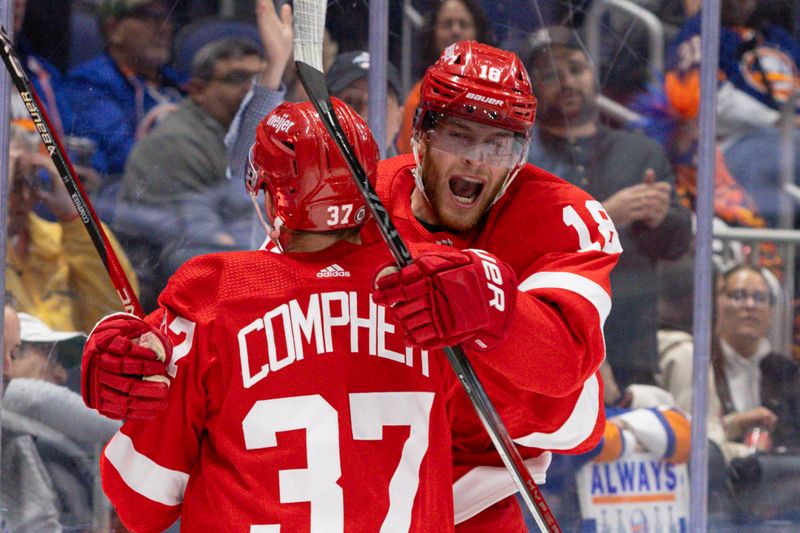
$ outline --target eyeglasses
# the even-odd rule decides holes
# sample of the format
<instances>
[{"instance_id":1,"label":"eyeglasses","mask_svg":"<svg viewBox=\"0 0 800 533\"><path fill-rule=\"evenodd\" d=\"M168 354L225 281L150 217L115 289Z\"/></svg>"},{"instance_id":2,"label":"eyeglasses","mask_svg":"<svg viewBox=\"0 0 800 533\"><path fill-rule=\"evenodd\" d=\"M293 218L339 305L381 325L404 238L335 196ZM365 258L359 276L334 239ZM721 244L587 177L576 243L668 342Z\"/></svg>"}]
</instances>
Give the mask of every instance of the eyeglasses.
<instances>
[{"instance_id":1,"label":"eyeglasses","mask_svg":"<svg viewBox=\"0 0 800 533\"><path fill-rule=\"evenodd\" d=\"M729 300L737 305L745 305L749 300L756 307L769 307L772 303L772 298L770 293L763 291L757 291L749 292L743 289L737 289L733 290L725 291L725 295Z\"/></svg>"},{"instance_id":2,"label":"eyeglasses","mask_svg":"<svg viewBox=\"0 0 800 533\"><path fill-rule=\"evenodd\" d=\"M259 72L239 69L235 69L230 71L223 75L210 78L213 81L218 81L225 84L234 85L240 85L244 83L249 83L257 73Z\"/></svg>"}]
</instances>

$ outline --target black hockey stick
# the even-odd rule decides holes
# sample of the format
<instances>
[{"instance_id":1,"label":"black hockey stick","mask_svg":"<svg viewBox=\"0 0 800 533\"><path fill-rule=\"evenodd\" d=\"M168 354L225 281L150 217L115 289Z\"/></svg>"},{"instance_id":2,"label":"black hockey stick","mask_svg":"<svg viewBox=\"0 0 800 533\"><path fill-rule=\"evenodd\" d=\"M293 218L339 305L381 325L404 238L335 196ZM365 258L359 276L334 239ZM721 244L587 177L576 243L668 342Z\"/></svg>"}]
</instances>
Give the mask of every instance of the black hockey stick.
<instances>
[{"instance_id":1,"label":"black hockey stick","mask_svg":"<svg viewBox=\"0 0 800 533\"><path fill-rule=\"evenodd\" d=\"M124 310L143 318L144 313L111 245L59 139L55 132L40 100L26 74L4 28L0 27L0 53L10 75L56 168L100 257L119 296Z\"/></svg>"},{"instance_id":2,"label":"black hockey stick","mask_svg":"<svg viewBox=\"0 0 800 533\"><path fill-rule=\"evenodd\" d=\"M463 386L494 445L542 532L560 532L561 530L503 423L492 404L461 347L453 346L444 349L452 368ZM362 168L336 117L323 73L301 61L296 61L298 76L326 129L331 136L350 169L354 180L376 220L381 233L398 265L402 268L412 262L411 255Z\"/></svg>"}]
</instances>

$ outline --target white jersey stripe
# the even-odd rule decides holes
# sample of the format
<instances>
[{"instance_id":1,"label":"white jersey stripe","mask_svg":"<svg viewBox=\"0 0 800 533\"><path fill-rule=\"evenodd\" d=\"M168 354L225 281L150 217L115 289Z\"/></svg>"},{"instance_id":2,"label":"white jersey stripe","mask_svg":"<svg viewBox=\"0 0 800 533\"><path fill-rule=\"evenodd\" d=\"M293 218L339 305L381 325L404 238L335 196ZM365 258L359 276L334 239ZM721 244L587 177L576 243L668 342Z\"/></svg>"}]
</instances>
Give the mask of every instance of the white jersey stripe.
<instances>
[{"instance_id":1,"label":"white jersey stripe","mask_svg":"<svg viewBox=\"0 0 800 533\"><path fill-rule=\"evenodd\" d=\"M460 523L476 515L483 510L517 492L518 488L505 467L478 466L470 470L453 484L453 491L455 518L455 524ZM529 458L524 461L537 484L543 484L546 480L546 472L553 456L550 452L544 452L537 457Z\"/></svg>"},{"instance_id":2,"label":"white jersey stripe","mask_svg":"<svg viewBox=\"0 0 800 533\"><path fill-rule=\"evenodd\" d=\"M525 292L536 289L564 289L580 295L590 302L597 310L600 317L601 331L611 309L611 297L600 285L585 277L577 274L565 272L537 272L524 280L518 285L518 289Z\"/></svg>"},{"instance_id":3,"label":"white jersey stripe","mask_svg":"<svg viewBox=\"0 0 800 533\"><path fill-rule=\"evenodd\" d=\"M104 455L115 468L123 480L132 490L153 501L170 506L180 505L183 501L184 494L189 478L189 474L160 466L149 458L136 450L131 439L119 430L110 441L105 450Z\"/></svg>"},{"instance_id":4,"label":"white jersey stripe","mask_svg":"<svg viewBox=\"0 0 800 533\"><path fill-rule=\"evenodd\" d=\"M551 433L534 433L514 439L517 444L529 447L556 450L568 450L578 445L591 435L601 408L599 401L599 383L595 375L591 375L585 382L571 414L557 430ZM595 282L577 274L565 272L538 272L522 281L518 288L522 291L530 291L536 289L561 289L576 293L592 303L599 315L599 326L602 337L602 329L611 309L611 298L607 291Z\"/></svg>"},{"instance_id":5,"label":"white jersey stripe","mask_svg":"<svg viewBox=\"0 0 800 533\"><path fill-rule=\"evenodd\" d=\"M536 432L512 440L518 444L528 447L555 450L567 450L575 447L587 439L591 434L595 427L600 408L599 401L599 381L594 373L584 384L581 392L569 417L557 430L551 433L542 433Z\"/></svg>"}]
</instances>

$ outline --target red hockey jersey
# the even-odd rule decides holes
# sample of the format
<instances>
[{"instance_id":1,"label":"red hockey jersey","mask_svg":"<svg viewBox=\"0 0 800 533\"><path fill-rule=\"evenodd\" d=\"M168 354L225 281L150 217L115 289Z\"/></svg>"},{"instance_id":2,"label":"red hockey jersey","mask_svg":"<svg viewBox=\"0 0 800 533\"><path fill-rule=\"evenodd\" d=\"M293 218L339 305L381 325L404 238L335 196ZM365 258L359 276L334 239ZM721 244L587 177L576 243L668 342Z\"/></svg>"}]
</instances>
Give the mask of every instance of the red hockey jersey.
<instances>
[{"instance_id":1,"label":"red hockey jersey","mask_svg":"<svg viewBox=\"0 0 800 533\"><path fill-rule=\"evenodd\" d=\"M153 422L127 422L106 447L101 463L104 488L126 526L135 531L162 531L180 515L184 531L320 532L353 531L452 531L454 517L451 427L456 419L470 420L472 406L453 403L454 392L460 387L443 354L404 347L399 330L370 298L369 284L376 267L391 260L385 244L359 245L341 242L321 252L286 256L266 251L228 253L199 257L187 263L173 276L159 301L162 308L147 319L165 329L175 347L168 371L173 377L167 409ZM473 436L462 433L458 449L467 449ZM545 465L539 461L535 474L540 479ZM491 392L492 382L483 384Z\"/></svg>"},{"instance_id":2,"label":"red hockey jersey","mask_svg":"<svg viewBox=\"0 0 800 533\"><path fill-rule=\"evenodd\" d=\"M469 234L432 233L416 220L409 204L414 185L412 156L399 156L380 163L376 188L404 239L414 242L428 242L487 250L512 266L517 276L520 290L511 335L499 348L469 357L482 382L507 380L506 385L486 390L524 456L534 458L546 450L580 454L593 448L603 434L602 385L597 370L605 354L602 328L611 306L609 276L622 249L615 228L599 202L578 188L553 175L531 165L525 165L503 197L491 209L485 220ZM482 512L517 491L474 413L462 407L470 401L459 388L455 400L459 415L454 421L454 446L456 523L462 531L525 531L520 512L510 513L507 502Z\"/></svg>"},{"instance_id":3,"label":"red hockey jersey","mask_svg":"<svg viewBox=\"0 0 800 533\"><path fill-rule=\"evenodd\" d=\"M385 308L372 303L368 285L377 264L391 259L384 245L362 246L341 242L322 252L287 256L263 251L208 255L190 261L173 276L159 300L162 309L148 319L161 321L174 345L168 408L153 422L127 422L106 447L101 464L104 488L126 526L135 531L161 531L181 516L182 530L239 532L446 531L453 529L451 434L451 393L457 383L443 356L405 347L398 329L387 318Z\"/></svg>"}]
</instances>

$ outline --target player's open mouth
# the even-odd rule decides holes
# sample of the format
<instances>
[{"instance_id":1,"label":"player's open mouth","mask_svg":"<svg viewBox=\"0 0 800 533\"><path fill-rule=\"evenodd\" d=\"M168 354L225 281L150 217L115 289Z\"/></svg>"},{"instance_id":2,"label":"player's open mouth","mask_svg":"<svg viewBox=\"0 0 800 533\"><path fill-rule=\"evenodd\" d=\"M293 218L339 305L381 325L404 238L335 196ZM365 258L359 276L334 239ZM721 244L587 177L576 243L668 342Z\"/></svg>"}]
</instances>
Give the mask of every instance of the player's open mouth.
<instances>
[{"instance_id":1,"label":"player's open mouth","mask_svg":"<svg viewBox=\"0 0 800 533\"><path fill-rule=\"evenodd\" d=\"M485 184L482 180L476 178L464 176L454 176L449 181L449 188L455 200L460 204L466 206L470 206L474 204L480 196Z\"/></svg>"}]
</instances>

